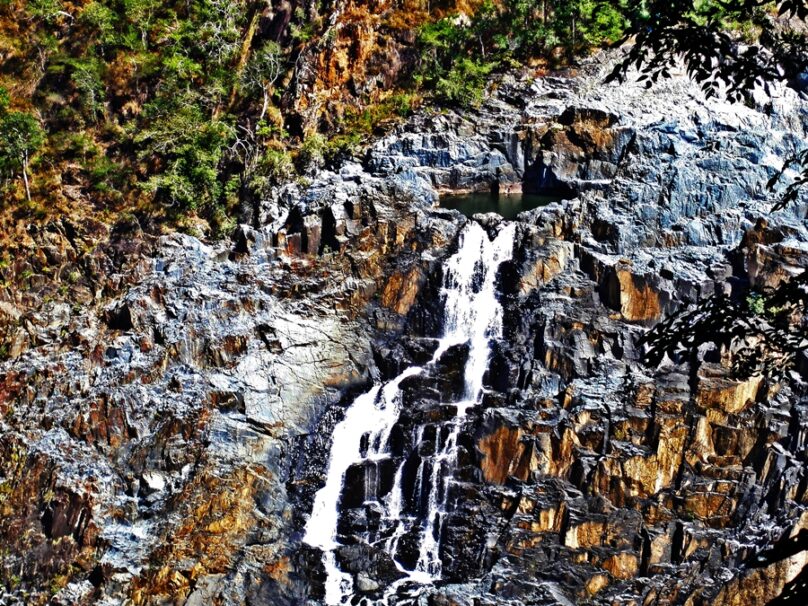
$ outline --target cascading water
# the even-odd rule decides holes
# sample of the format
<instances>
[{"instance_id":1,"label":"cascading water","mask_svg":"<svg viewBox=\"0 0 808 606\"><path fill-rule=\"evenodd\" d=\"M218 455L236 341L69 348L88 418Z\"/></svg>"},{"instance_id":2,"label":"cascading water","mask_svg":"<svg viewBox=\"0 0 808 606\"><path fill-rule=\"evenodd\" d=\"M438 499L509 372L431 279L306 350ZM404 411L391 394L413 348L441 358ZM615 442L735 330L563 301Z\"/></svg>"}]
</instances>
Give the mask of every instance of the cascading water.
<instances>
[{"instance_id":1,"label":"cascading water","mask_svg":"<svg viewBox=\"0 0 808 606\"><path fill-rule=\"evenodd\" d=\"M399 570L407 575L404 580L424 584L432 583L441 577L440 538L452 470L455 464L458 436L468 409L478 404L483 388L483 378L490 355L490 339L502 337L502 308L496 297L496 275L500 265L512 257L515 225L504 223L493 242L479 224L470 221L461 233L458 251L446 262L441 296L445 306L444 331L432 360L424 367L410 367L388 383L375 385L371 390L357 398L334 429L326 482L316 495L311 516L306 527L304 542L323 551L323 561L326 573L325 602L329 605L347 604L354 591L352 575L340 571L336 559L340 502L346 473L352 466L371 464L390 459L390 435L399 418L402 398L400 387L405 379L422 374L439 361L450 347L468 342L469 350L464 372L464 388L461 400L453 403L458 411L445 430L436 432L434 453L420 459L416 482L417 494L428 495L418 516L405 516L403 488L404 460L397 467L390 493L377 504L384 509L383 518L389 532L382 545L393 558ZM396 560L399 541L414 528L418 528L418 556L414 568L408 569ZM423 440L425 427L421 426L415 429L414 444L418 447ZM376 495L376 488L366 486L365 495ZM386 596L395 591L396 587L390 587Z\"/></svg>"}]
</instances>

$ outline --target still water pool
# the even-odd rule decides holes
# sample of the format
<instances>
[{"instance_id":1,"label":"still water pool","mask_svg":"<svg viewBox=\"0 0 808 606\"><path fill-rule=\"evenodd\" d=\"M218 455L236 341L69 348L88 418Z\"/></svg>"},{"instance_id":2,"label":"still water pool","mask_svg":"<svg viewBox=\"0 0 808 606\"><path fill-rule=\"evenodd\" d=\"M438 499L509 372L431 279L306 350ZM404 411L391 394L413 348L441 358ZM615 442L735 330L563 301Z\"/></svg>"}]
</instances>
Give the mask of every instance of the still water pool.
<instances>
[{"instance_id":1,"label":"still water pool","mask_svg":"<svg viewBox=\"0 0 808 606\"><path fill-rule=\"evenodd\" d=\"M519 213L536 208L561 200L560 196L537 194L508 194L494 195L486 192L466 194L441 196L439 204L441 208L456 209L468 217L478 213L496 213L507 219L514 219Z\"/></svg>"}]
</instances>

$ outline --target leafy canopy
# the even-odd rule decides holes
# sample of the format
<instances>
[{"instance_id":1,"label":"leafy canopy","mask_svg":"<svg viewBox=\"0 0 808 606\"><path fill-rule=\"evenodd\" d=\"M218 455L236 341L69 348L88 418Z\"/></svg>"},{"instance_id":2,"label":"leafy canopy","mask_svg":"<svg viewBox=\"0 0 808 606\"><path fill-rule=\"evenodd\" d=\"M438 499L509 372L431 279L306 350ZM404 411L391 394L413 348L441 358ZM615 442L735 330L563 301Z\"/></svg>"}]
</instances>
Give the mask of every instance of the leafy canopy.
<instances>
[{"instance_id":1,"label":"leafy canopy","mask_svg":"<svg viewBox=\"0 0 808 606\"><path fill-rule=\"evenodd\" d=\"M30 114L9 109L9 95L5 89L0 88L0 171L13 175L24 169L32 156L37 152L44 142L44 134L37 120Z\"/></svg>"},{"instance_id":2,"label":"leafy canopy","mask_svg":"<svg viewBox=\"0 0 808 606\"><path fill-rule=\"evenodd\" d=\"M435 94L439 101L452 105L468 106L479 103L490 74L495 70L539 58L553 62L569 61L575 54L587 52L591 48L617 41L624 35L632 12L629 1L579 0L508 0L496 5L489 0L483 3L471 17L460 15L444 18L420 28L417 40L419 60L415 70L415 82Z\"/></svg>"}]
</instances>

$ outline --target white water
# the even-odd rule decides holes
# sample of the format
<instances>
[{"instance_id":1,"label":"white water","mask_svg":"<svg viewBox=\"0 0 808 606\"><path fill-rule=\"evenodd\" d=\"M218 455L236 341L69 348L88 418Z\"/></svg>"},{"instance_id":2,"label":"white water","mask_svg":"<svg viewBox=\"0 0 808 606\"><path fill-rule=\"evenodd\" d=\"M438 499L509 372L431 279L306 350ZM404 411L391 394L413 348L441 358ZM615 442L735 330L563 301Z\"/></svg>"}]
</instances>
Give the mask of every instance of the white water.
<instances>
[{"instance_id":1,"label":"white water","mask_svg":"<svg viewBox=\"0 0 808 606\"><path fill-rule=\"evenodd\" d=\"M502 308L496 297L496 275L500 264L512 257L515 224L505 224L492 242L483 228L470 221L461 233L458 252L446 262L442 295L445 305L444 334L429 366L434 365L451 346L469 342L469 356L464 370L465 382L463 398L456 403L457 415L450 423L450 432L442 444L437 430L434 458L427 475L426 458L422 460L418 471L417 490L421 490L428 474L429 490L428 506L422 520L403 520L402 463L397 469L392 490L385 500L385 517L394 528L393 536L386 543L387 551L395 558L398 541L414 523L422 526L418 561L414 571L406 570L397 563L413 582L428 584L440 578L439 542L452 469L455 463L457 439L467 410L479 402L490 353L490 339L502 337ZM426 368L411 366L388 384L378 385L356 399L346 412L345 417L334 429L326 482L316 495L312 513L306 527L304 542L323 551L323 561L327 575L325 603L329 605L346 604L353 592L352 576L339 570L334 551L339 546L337 534L340 498L346 472L352 465L388 456L389 436L399 417L401 401L400 385L406 378L422 374ZM361 453L362 439L367 434L369 447L365 457ZM416 434L416 446L422 440L424 427L420 427ZM387 596L397 588L399 582L388 590Z\"/></svg>"},{"instance_id":2,"label":"white water","mask_svg":"<svg viewBox=\"0 0 808 606\"><path fill-rule=\"evenodd\" d=\"M311 516L307 524L304 542L325 552L323 560L327 575L326 588L326 604L341 604L344 596L350 595L353 585L351 576L338 571L333 551L338 545L336 540L339 514L338 506L345 474L350 466L363 460L361 453L361 441L364 435L369 434L371 446L383 433L387 436L398 418L399 385L405 378L421 373L424 369L413 366L384 386L376 385L368 392L358 397L348 409L344 418L334 429L326 485L317 492Z\"/></svg>"}]
</instances>

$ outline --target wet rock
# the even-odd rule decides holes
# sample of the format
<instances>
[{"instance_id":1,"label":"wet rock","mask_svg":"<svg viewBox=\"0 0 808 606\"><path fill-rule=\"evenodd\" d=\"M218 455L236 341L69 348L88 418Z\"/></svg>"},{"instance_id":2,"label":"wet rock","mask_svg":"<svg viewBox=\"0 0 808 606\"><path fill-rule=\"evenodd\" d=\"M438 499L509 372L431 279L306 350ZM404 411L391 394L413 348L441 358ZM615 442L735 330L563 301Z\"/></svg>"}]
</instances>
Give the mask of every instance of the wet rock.
<instances>
[{"instance_id":1,"label":"wet rock","mask_svg":"<svg viewBox=\"0 0 808 606\"><path fill-rule=\"evenodd\" d=\"M390 458L377 461L368 461L361 466L357 465L349 468L346 473L341 502L341 507L350 508L361 506L364 502L382 499L389 493L392 487L395 471L395 462Z\"/></svg>"},{"instance_id":2,"label":"wet rock","mask_svg":"<svg viewBox=\"0 0 808 606\"><path fill-rule=\"evenodd\" d=\"M336 551L342 570L357 575L361 575L365 577L366 586L382 583L389 584L396 580L405 576L402 572L398 570L390 557L386 552L364 545L359 544L341 547ZM365 591L373 591L371 588Z\"/></svg>"},{"instance_id":3,"label":"wet rock","mask_svg":"<svg viewBox=\"0 0 808 606\"><path fill-rule=\"evenodd\" d=\"M672 355L657 368L641 366L637 337L672 312L717 291L743 297L750 286L771 287L794 275L807 264L804 203L762 222L773 201L759 185L805 135L804 103L781 89L765 109L704 100L695 87L678 77L652 88L602 85L606 67L596 59L582 66L578 78L506 79L478 111L416 117L373 145L363 166L353 163L274 190L229 244L210 247L189 236L171 235L147 243L138 225L122 226L105 252L84 256L70 290L88 309L36 302L48 287L37 255L19 255L13 274L28 275L27 286L0 303L0 330L9 350L0 378L0 540L6 550L0 572L0 598L77 603L322 603L325 569L320 552L300 543L314 495L324 481L333 429L356 394L412 365L427 365L442 333L442 265L466 219L435 207L439 191L561 191L578 197L520 214L513 259L496 278L503 310L503 338L494 342L480 403L459 419L456 403L464 394L469 344L454 345L434 366L402 383L401 417L390 433L390 457L348 468L340 513L338 563L364 597L375 599L417 564L434 471L446 489L445 507L434 527L444 579L436 586L401 583L396 600L432 604L762 603L777 595L805 564L801 553L759 568L748 560L803 523L806 397L803 365L780 385L731 374L732 351L699 351L694 357ZM395 542L395 562L385 549L393 531L382 506L402 460L402 515L413 523ZM66 277L79 254L63 227L43 239L42 257ZM453 458L438 458L454 427L459 428ZM503 222L491 215L476 219L492 234ZM346 45L337 45L327 64L344 64ZM291 12L273 8L272 28ZM300 86L317 88L304 73Z\"/></svg>"},{"instance_id":4,"label":"wet rock","mask_svg":"<svg viewBox=\"0 0 808 606\"><path fill-rule=\"evenodd\" d=\"M372 593L378 590L380 587L379 583L373 579L365 573L360 572L356 578L356 587L359 592L364 593Z\"/></svg>"}]
</instances>

